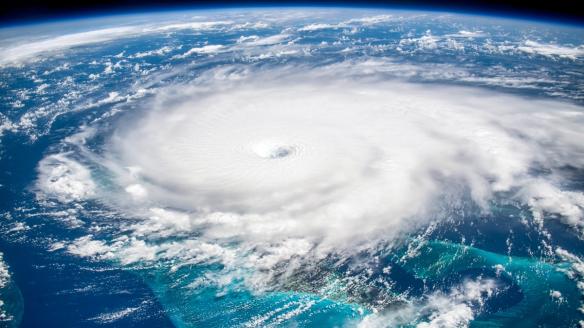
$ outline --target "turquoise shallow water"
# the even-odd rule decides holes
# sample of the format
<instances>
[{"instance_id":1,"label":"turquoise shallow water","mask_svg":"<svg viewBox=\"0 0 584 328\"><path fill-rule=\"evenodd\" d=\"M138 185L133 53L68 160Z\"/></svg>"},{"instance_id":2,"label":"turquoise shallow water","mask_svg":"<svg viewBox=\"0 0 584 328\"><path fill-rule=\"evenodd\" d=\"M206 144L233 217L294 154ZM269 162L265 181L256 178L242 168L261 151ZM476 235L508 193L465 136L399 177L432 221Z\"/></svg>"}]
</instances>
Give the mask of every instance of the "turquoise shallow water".
<instances>
[{"instance_id":1,"label":"turquoise shallow water","mask_svg":"<svg viewBox=\"0 0 584 328\"><path fill-rule=\"evenodd\" d=\"M578 315L577 310L567 304L574 304L581 297L573 282L561 271L569 267L570 263L560 263L552 264L532 259L502 255L485 251L475 248L439 242L432 242L421 251L422 255L407 261L406 267L415 272L420 277L426 277L432 279L454 280L460 276L478 274L485 274L505 281L503 291L492 300L492 304L488 304L489 309L482 317L478 317L471 325L476 327L511 326L530 327L549 324L568 325L576 324L575 319ZM560 302L550 300L550 290L559 291L564 299ZM496 273L496 265L503 265L504 271Z\"/></svg>"},{"instance_id":2,"label":"turquoise shallow water","mask_svg":"<svg viewBox=\"0 0 584 328\"><path fill-rule=\"evenodd\" d=\"M411 304L423 304L428 296L438 291L448 292L451 288L462 282L479 278L496 280L497 286L495 292L480 305L480 315L472 322L471 327L526 327L555 325L566 326L576 325L580 315L576 306L581 296L574 281L569 279L563 271L569 269L571 264L565 262L549 263L539 260L498 254L481 250L473 247L437 241L427 241L420 248L417 256L404 258L405 250L398 250L387 256L386 263L393 263L393 273L385 275L393 278L392 296L409 295ZM210 268L196 269L188 267L170 274L165 270L141 270L139 274L152 289L177 327L225 327L241 325L254 326L279 325L294 317L294 323L304 326L356 326L360 320L373 314L368 307L379 295L373 278L357 287L347 287L349 279L341 279L347 273L337 266L337 272L323 270L318 272L320 284L317 288L297 285L291 290L274 291L258 294L251 293L236 282L227 285L220 289L192 284ZM428 318L422 314L408 322L402 322L402 326L414 327ZM549 291L561 292L561 299L554 299ZM406 306L397 301L393 306L398 308ZM314 293L303 291L309 289Z\"/></svg>"}]
</instances>

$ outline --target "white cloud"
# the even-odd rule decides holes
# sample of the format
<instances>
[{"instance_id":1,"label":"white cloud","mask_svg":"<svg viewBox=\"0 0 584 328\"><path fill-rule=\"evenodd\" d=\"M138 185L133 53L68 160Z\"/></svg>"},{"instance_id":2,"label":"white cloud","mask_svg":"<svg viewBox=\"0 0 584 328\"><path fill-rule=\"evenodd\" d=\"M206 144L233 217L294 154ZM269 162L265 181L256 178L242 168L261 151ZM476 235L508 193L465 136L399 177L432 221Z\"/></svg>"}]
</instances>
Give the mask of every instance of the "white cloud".
<instances>
[{"instance_id":1,"label":"white cloud","mask_svg":"<svg viewBox=\"0 0 584 328\"><path fill-rule=\"evenodd\" d=\"M11 277L8 266L4 260L2 251L0 253L0 291L8 285L11 279ZM4 299L0 299L0 323L4 322L5 323L12 321L15 318L7 312L4 305L6 304ZM13 300L8 300L11 301Z\"/></svg>"},{"instance_id":2,"label":"white cloud","mask_svg":"<svg viewBox=\"0 0 584 328\"><path fill-rule=\"evenodd\" d=\"M380 328L410 325L414 322L418 322L415 328L466 328L484 306L485 302L497 292L497 285L495 281L490 279L479 278L475 280L466 280L459 285L453 287L448 293L438 292L431 293L423 302L411 302L396 310L390 310L384 313L375 313L365 317L358 325L358 328Z\"/></svg>"},{"instance_id":3,"label":"white cloud","mask_svg":"<svg viewBox=\"0 0 584 328\"><path fill-rule=\"evenodd\" d=\"M542 179L536 179L530 183L522 190L521 195L525 203L530 206L536 220L543 222L543 217L545 213L554 213L560 215L565 223L581 229L584 228L584 194L576 191L563 191L549 182Z\"/></svg>"},{"instance_id":4,"label":"white cloud","mask_svg":"<svg viewBox=\"0 0 584 328\"><path fill-rule=\"evenodd\" d=\"M297 30L300 31L314 31L328 29L334 29L339 27L339 25L328 24L320 23L316 23L314 24L309 24Z\"/></svg>"},{"instance_id":5,"label":"white cloud","mask_svg":"<svg viewBox=\"0 0 584 328\"><path fill-rule=\"evenodd\" d=\"M140 309L140 307L129 307L127 308L113 312L103 313L95 317L90 318L89 320L98 322L101 324L107 324L112 323L119 320L127 317L131 315Z\"/></svg>"},{"instance_id":6,"label":"white cloud","mask_svg":"<svg viewBox=\"0 0 584 328\"><path fill-rule=\"evenodd\" d=\"M432 50L438 48L438 42L441 39L432 35L429 30L426 34L418 38L407 38L400 40L400 46L407 45L415 45L419 49L428 49Z\"/></svg>"},{"instance_id":7,"label":"white cloud","mask_svg":"<svg viewBox=\"0 0 584 328\"><path fill-rule=\"evenodd\" d=\"M568 46L553 44L545 44L530 40L527 40L521 45L517 47L518 50L527 53L540 55L550 57L555 57L566 58L574 60L580 57L584 57L584 45L576 46Z\"/></svg>"},{"instance_id":8,"label":"white cloud","mask_svg":"<svg viewBox=\"0 0 584 328\"><path fill-rule=\"evenodd\" d=\"M289 40L291 35L287 33L282 33L270 36L251 39L239 39L243 42L239 42L247 46L264 46L278 44L283 42Z\"/></svg>"},{"instance_id":9,"label":"white cloud","mask_svg":"<svg viewBox=\"0 0 584 328\"><path fill-rule=\"evenodd\" d=\"M93 240L91 236L85 236L77 239L67 247L67 251L72 254L83 257L100 257L98 258L110 257L107 255L111 255L110 248L102 241L97 240Z\"/></svg>"},{"instance_id":10,"label":"white cloud","mask_svg":"<svg viewBox=\"0 0 584 328\"><path fill-rule=\"evenodd\" d=\"M125 188L125 191L131 195L135 200L141 200L146 198L148 193L146 188L139 184L131 184Z\"/></svg>"},{"instance_id":11,"label":"white cloud","mask_svg":"<svg viewBox=\"0 0 584 328\"><path fill-rule=\"evenodd\" d=\"M187 51L183 54L174 56L173 58L179 59L180 58L185 58L194 54L214 54L219 52L225 47L222 45L204 45L206 46L192 48Z\"/></svg>"},{"instance_id":12,"label":"white cloud","mask_svg":"<svg viewBox=\"0 0 584 328\"><path fill-rule=\"evenodd\" d=\"M63 154L55 154L44 158L39 164L38 168L39 174L37 182L37 187L46 195L52 198L55 198L62 202L78 201L88 199L94 195L96 186L91 177L91 173L87 168Z\"/></svg>"},{"instance_id":13,"label":"white cloud","mask_svg":"<svg viewBox=\"0 0 584 328\"><path fill-rule=\"evenodd\" d=\"M32 41L25 41L5 45L0 48L0 66L19 65L30 61L34 61L43 59L45 55L58 53L71 48L76 47L147 34L160 33L187 29L198 30L210 30L233 24L233 21L207 21L205 22L188 22L173 24L163 23L128 26L107 28L54 36L41 36L38 40ZM163 48L158 51L167 51ZM141 54L145 56L151 54Z\"/></svg>"},{"instance_id":14,"label":"white cloud","mask_svg":"<svg viewBox=\"0 0 584 328\"><path fill-rule=\"evenodd\" d=\"M343 23L348 24L353 24L357 23L365 25L371 25L388 22L394 19L394 16L385 14L383 15L367 16L359 18L351 19Z\"/></svg>"},{"instance_id":15,"label":"white cloud","mask_svg":"<svg viewBox=\"0 0 584 328\"><path fill-rule=\"evenodd\" d=\"M6 46L0 49L0 66L18 64L26 61L40 59L39 55L79 46L104 42L120 38L132 36L139 33L143 30L138 27L115 27L84 32L69 34L40 40L31 42L26 42L19 44Z\"/></svg>"},{"instance_id":16,"label":"white cloud","mask_svg":"<svg viewBox=\"0 0 584 328\"><path fill-rule=\"evenodd\" d=\"M176 49L174 48L169 46L165 46L158 49L153 50L149 51L139 52L128 57L131 58L142 58L152 56L159 56L166 55ZM177 48L183 48L181 47L183 46L179 47Z\"/></svg>"},{"instance_id":17,"label":"white cloud","mask_svg":"<svg viewBox=\"0 0 584 328\"><path fill-rule=\"evenodd\" d=\"M11 276L9 270L8 271L8 266L5 262L3 257L3 253L0 252L0 289L4 288L7 285L9 281Z\"/></svg>"},{"instance_id":18,"label":"white cloud","mask_svg":"<svg viewBox=\"0 0 584 328\"><path fill-rule=\"evenodd\" d=\"M485 207L500 192L518 190L516 200L531 207L537 220L547 213L557 214L565 223L579 228L582 224L582 193L560 189L555 181L530 175L530 166L536 162L552 168L567 163L577 166L584 164L581 146L575 141L581 138L579 107L559 102L542 102L469 89L438 87L427 88L409 84L379 81L365 82L360 76L364 70L379 69L378 65L334 65L314 70L292 68L262 74L249 72L234 79L223 79L217 70L201 76L201 86L171 88L159 94L154 110L132 129L124 128L112 143L115 161L107 166L121 166L113 172L125 172L124 167L138 167L140 174L129 174L121 180L122 190L141 207L160 208L142 212L145 220L128 227L138 237L154 234L164 236L198 230L212 240L233 240L255 243L267 242L266 251L275 246L272 242L301 238L309 249L319 244L335 248L348 242L375 241L374 235L388 237L414 225L431 210L444 193L457 193L466 185L476 203ZM87 168L63 155L52 155L39 164L39 186L45 193L63 201L80 200L96 196L96 187ZM331 73L346 81L330 83ZM182 208L187 212L167 211L164 207ZM525 136L518 139L513 131ZM149 202L163 207L152 207Z\"/></svg>"},{"instance_id":19,"label":"white cloud","mask_svg":"<svg viewBox=\"0 0 584 328\"><path fill-rule=\"evenodd\" d=\"M552 169L568 163L579 167L584 164L582 146L573 140L582 139L580 107L560 102L530 100L483 91L436 86L430 87L371 79L383 68L376 65L333 65L311 70L295 67L261 73L245 71L235 79L223 79L224 72L243 72L225 67L200 76L198 84L171 88L160 93L149 115L139 120L133 128L124 127L112 143L113 166L139 168L140 173L119 179L140 207L158 204L161 212L140 214L146 219L129 227L137 237L154 234L161 236L199 231L210 240L237 240L257 246L267 252L284 240L302 239L309 249L343 248L358 242L375 242L375 235L387 238L422 222L423 217L439 215L432 210L445 194L460 195L460 190L469 190L471 198L486 210L500 192L515 192L514 200L531 207L537 220L546 213L554 213L567 224L578 228L582 226L581 193L561 189L555 180L530 174L534 162ZM363 70L369 70L366 79L362 78ZM169 212L166 207L183 209ZM292 254L304 253L299 247ZM338 82L330 82L333 74Z\"/></svg>"},{"instance_id":20,"label":"white cloud","mask_svg":"<svg viewBox=\"0 0 584 328\"><path fill-rule=\"evenodd\" d=\"M391 21L395 19L393 15L376 15L374 16L368 16L346 20L335 24L327 23L312 23L302 27L297 31L315 31L328 29L332 29L347 28L359 26L370 26Z\"/></svg>"},{"instance_id":21,"label":"white cloud","mask_svg":"<svg viewBox=\"0 0 584 328\"><path fill-rule=\"evenodd\" d=\"M186 30L190 29L195 30L210 30L215 29L226 26L231 25L235 22L231 21L205 21L203 22L188 22L173 24L164 25L151 28L152 31L165 31L182 30Z\"/></svg>"},{"instance_id":22,"label":"white cloud","mask_svg":"<svg viewBox=\"0 0 584 328\"><path fill-rule=\"evenodd\" d=\"M479 30L471 31L463 30L461 30L456 33L446 35L449 37L464 38L474 38L485 37L489 35L484 32Z\"/></svg>"}]
</instances>

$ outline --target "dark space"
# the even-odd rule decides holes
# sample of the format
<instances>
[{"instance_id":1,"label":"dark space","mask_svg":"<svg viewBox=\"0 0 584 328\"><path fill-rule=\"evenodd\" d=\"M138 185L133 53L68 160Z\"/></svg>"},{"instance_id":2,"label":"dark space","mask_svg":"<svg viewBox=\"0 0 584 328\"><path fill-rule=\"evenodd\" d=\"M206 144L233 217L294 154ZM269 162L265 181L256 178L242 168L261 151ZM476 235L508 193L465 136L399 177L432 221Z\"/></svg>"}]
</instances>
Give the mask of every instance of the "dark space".
<instances>
[{"instance_id":1,"label":"dark space","mask_svg":"<svg viewBox=\"0 0 584 328\"><path fill-rule=\"evenodd\" d=\"M191 8L245 7L286 6L337 6L410 9L463 12L547 20L563 23L584 25L584 12L578 9L578 2L569 0L553 1L488 0L476 0L470 1L460 0L440 1L418 0L384 0L347 1L339 0L297 1L272 1L262 0L250 1L244 0L240 1L228 0L215 1L195 0L92 0L81 1L61 0L46 1L41 0L23 0L19 1L3 1L0 5L0 25L8 25L41 20L51 20L75 16L95 15L141 11L175 10Z\"/></svg>"}]
</instances>

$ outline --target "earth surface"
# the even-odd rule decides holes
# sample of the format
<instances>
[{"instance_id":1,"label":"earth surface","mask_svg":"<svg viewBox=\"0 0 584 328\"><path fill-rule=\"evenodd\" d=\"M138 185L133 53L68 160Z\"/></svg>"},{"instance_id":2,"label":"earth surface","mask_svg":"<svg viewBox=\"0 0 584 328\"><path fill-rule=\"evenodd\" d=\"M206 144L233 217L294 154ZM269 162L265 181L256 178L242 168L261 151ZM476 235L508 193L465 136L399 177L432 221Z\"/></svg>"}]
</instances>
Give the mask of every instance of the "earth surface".
<instances>
[{"instance_id":1,"label":"earth surface","mask_svg":"<svg viewBox=\"0 0 584 328\"><path fill-rule=\"evenodd\" d=\"M574 327L583 325L584 245L584 27L515 19L431 12L321 8L270 8L168 12L86 18L0 28L0 326L17 327Z\"/></svg>"}]
</instances>

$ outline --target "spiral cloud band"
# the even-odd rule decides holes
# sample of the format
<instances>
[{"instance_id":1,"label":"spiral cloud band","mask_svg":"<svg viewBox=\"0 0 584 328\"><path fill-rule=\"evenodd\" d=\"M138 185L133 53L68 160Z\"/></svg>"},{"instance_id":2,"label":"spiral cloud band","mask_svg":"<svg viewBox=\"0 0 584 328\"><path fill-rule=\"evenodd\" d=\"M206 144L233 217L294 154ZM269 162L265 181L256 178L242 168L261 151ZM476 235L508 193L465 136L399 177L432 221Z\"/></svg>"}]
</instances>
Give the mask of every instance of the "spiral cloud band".
<instances>
[{"instance_id":1,"label":"spiral cloud band","mask_svg":"<svg viewBox=\"0 0 584 328\"><path fill-rule=\"evenodd\" d=\"M381 78L369 70L365 74L357 62L340 72L338 67L304 68L300 67L278 70L241 70L236 67L213 70L191 85L174 86L160 93L147 114L114 135L109 146L109 161L120 173L119 180L132 202L142 207L160 207L189 216L176 221L176 229L202 232L204 238L273 243L301 239L312 245L335 247L381 238L390 239L399 232L431 219L444 219L454 216L463 198L470 199L484 212L502 196L529 208L538 220L546 212L554 214L577 229L582 227L584 200L582 194L562 187L561 169L566 166L581 167L584 163L584 133L580 128L584 118L580 107L566 103L527 99L488 91L428 84L414 84Z\"/></svg>"}]
</instances>

